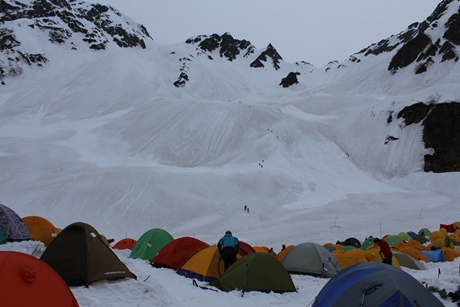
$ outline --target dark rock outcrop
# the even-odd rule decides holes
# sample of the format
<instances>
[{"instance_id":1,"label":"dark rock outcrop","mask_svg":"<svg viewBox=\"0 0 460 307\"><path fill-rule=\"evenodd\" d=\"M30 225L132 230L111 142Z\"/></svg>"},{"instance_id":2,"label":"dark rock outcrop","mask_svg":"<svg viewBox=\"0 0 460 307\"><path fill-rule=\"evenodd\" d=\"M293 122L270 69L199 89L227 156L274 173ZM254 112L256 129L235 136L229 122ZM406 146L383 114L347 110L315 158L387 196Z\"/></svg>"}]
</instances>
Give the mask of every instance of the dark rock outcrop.
<instances>
[{"instance_id":1,"label":"dark rock outcrop","mask_svg":"<svg viewBox=\"0 0 460 307\"><path fill-rule=\"evenodd\" d=\"M77 49L74 41L79 39L88 44L88 48L94 50L104 50L110 40L116 43L119 47L128 48L140 47L147 48L144 39L152 39L144 26L126 22L120 13L114 8L98 4L92 4L70 0L36 0L31 2L18 0L1 0L0 5L0 19L2 23L2 29L0 29L0 79L20 74L23 70L22 64L43 66L48 60L44 53L38 54L32 54L22 47L14 32L14 22L20 20L28 25L31 29L47 33L49 41L54 44L68 44L71 50ZM74 35L78 33L83 36Z\"/></svg>"},{"instance_id":2,"label":"dark rock outcrop","mask_svg":"<svg viewBox=\"0 0 460 307\"><path fill-rule=\"evenodd\" d=\"M265 66L262 62L267 62L268 58L270 58L273 66L276 70L280 69L280 60L282 60L282 58L271 44L269 44L266 49L266 50L261 53L250 65L250 67L256 68L260 68Z\"/></svg>"},{"instance_id":3,"label":"dark rock outcrop","mask_svg":"<svg viewBox=\"0 0 460 307\"><path fill-rule=\"evenodd\" d=\"M445 172L460 171L460 102L450 102L446 103L431 104L419 103L406 107L398 113L397 118L403 118L406 125L421 123L423 127L423 140L426 148L432 148L435 152L431 155L424 155L425 164L424 169L427 172Z\"/></svg>"},{"instance_id":4,"label":"dark rock outcrop","mask_svg":"<svg viewBox=\"0 0 460 307\"><path fill-rule=\"evenodd\" d=\"M240 53L244 53L243 57L247 57L254 52L254 47L249 41L245 40L239 40L232 37L230 33L226 32L221 36L217 34L212 34L211 36L203 35L198 36L187 39L186 42L188 44L198 44L197 49L202 51L211 53L218 49L220 57L224 57L231 61L235 60Z\"/></svg>"},{"instance_id":5,"label":"dark rock outcrop","mask_svg":"<svg viewBox=\"0 0 460 307\"><path fill-rule=\"evenodd\" d=\"M290 72L286 77L282 79L279 85L280 85L284 88L286 88L292 85L297 84L299 83L297 78L298 77L296 76L301 74L298 72Z\"/></svg>"}]
</instances>

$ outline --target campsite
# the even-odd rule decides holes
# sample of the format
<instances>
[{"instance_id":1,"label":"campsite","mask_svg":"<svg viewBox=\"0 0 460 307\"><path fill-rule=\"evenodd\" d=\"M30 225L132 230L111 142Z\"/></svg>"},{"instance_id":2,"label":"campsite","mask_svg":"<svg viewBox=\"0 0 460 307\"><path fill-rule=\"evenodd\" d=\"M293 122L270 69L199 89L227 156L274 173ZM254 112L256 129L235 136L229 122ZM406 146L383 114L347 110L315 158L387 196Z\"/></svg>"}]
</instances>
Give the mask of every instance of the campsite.
<instances>
[{"instance_id":1,"label":"campsite","mask_svg":"<svg viewBox=\"0 0 460 307\"><path fill-rule=\"evenodd\" d=\"M395 304L421 307L458 306L457 294L460 286L459 228L460 216L460 40L460 17L458 0L441 0L423 20L409 20L406 28L356 49L346 59L334 59L319 68L304 59L288 62L271 42L256 47L244 34L224 32L194 33L175 44L162 44L153 36L154 32L110 5L81 1L55 0L1 0L0 67L0 260L1 304L92 307L315 306L344 306L342 300L366 307ZM226 270L216 244L229 230L240 242L238 259ZM392 263L384 264L379 252L384 251ZM310 42L299 32L294 39Z\"/></svg>"},{"instance_id":2,"label":"campsite","mask_svg":"<svg viewBox=\"0 0 460 307\"><path fill-rule=\"evenodd\" d=\"M421 229L415 232L404 232L384 236L393 250L393 266L382 264L378 248L373 243L373 236L363 240L353 237L340 241L321 244L310 242L287 246L277 252L265 246L254 246L242 241L237 261L225 273L216 245L189 236L175 238L164 229L154 228L147 231L138 239L124 238L117 241L107 238L90 225L79 222L60 229L48 220L38 217L20 219L13 210L3 205L0 214L2 242L0 246L0 263L9 269L0 271L2 285L10 287L7 306L17 306L17 291L25 291L24 304L40 301L47 306L130 306L130 301L138 306L177 306L184 304L188 306L209 305L216 299L223 306L232 306L237 299L240 306L250 306L257 303L267 306L278 306L283 301L292 306L343 306L344 301L358 305L366 294L367 306L384 303L394 307L402 296L409 306L456 306L460 287L460 244L456 246L460 233L460 222L439 225L439 230ZM60 297L50 304L49 297L53 294L44 290L51 280L63 289ZM17 277L12 284L9 277L11 273ZM31 291L30 284L38 288Z\"/></svg>"}]
</instances>

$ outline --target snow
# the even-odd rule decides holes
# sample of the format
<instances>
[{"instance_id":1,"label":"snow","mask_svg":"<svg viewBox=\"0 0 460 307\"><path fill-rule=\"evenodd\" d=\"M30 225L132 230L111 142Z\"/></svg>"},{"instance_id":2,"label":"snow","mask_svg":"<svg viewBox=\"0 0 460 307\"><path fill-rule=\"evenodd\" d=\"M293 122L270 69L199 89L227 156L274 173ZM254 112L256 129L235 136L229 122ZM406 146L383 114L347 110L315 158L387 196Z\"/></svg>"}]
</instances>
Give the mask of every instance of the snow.
<instances>
[{"instance_id":1,"label":"snow","mask_svg":"<svg viewBox=\"0 0 460 307\"><path fill-rule=\"evenodd\" d=\"M459 220L460 173L423 173L423 156L429 152L423 145L421 125L405 126L401 118L387 123L388 116L416 102L425 102L439 93L439 102L460 101L459 62L441 63L425 74L414 75L414 64L391 76L386 69L392 54L365 57L360 64L350 62L343 68L332 67L329 71L282 62L278 72L269 66L259 69L248 68L251 60L240 57L232 63L214 53L212 61L187 44L161 45L148 40L146 50L110 48L103 52L88 51L81 44L77 53L55 45L43 44L23 24L20 39L39 49L44 48L50 61L43 68L26 67L23 76L7 79L0 92L0 202L16 211L22 217L39 214L61 229L74 222L85 222L116 242L124 237L138 238L150 228L164 228L174 237L191 236L214 245L228 228L240 239L252 245L272 247L277 253L283 245L311 242L322 244L353 237L363 240L370 235L376 237L424 228L437 231L440 223L449 224ZM100 281L85 287L71 287L80 306L240 306L308 306L328 279L291 275L298 292L282 294L250 292L241 297L241 293L203 290L192 285L192 280L178 275L173 270L152 268L146 261L128 258L129 251L114 251L136 276L138 280ZM404 270L420 281L453 292L460 284L459 269L460 259L451 262L426 264L426 271ZM0 250L16 250L38 256L45 248L35 241L1 245ZM187 63L189 80L182 89L171 85L179 76L183 56L191 58ZM299 70L299 84L284 90L279 83L289 72ZM384 144L387 135L396 136L399 140ZM447 306L456 306L449 300L439 299ZM242 209L249 205L249 214Z\"/></svg>"}]
</instances>

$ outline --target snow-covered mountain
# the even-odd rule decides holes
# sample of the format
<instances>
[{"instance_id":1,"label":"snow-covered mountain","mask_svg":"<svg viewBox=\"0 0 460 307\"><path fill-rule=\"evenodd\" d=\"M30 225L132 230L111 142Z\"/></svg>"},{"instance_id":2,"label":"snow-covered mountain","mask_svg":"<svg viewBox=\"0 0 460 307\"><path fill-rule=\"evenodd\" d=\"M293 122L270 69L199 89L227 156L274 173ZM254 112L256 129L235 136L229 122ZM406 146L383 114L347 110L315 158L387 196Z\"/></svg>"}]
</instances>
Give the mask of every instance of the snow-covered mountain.
<instances>
[{"instance_id":1,"label":"snow-covered mountain","mask_svg":"<svg viewBox=\"0 0 460 307\"><path fill-rule=\"evenodd\" d=\"M353 212L369 206L373 210L387 209L381 215L403 227L403 217L395 217L389 209L402 207L408 201L432 202L429 212L437 215L440 208L453 208L459 195L450 189L458 179L457 173L424 173L423 169L439 171L455 170L458 153L457 102L460 98L458 51L458 3L452 0L442 1L431 16L400 33L362 50L342 62L334 61L319 69L306 62L286 63L273 45L259 49L248 41L234 38L229 33L196 36L178 44L164 45L156 43L145 28L110 6L67 0L2 0L0 4L0 79L0 202L12 208L22 216L37 215L69 223L83 221L93 225L102 233L115 237L139 237L145 230L155 227L165 228L175 236L196 234L213 239L227 229L238 229L243 236L257 240L258 234L277 227L297 229L290 242L300 240L302 233L320 228L325 220L307 220L311 210L321 212L327 222L340 215L353 230ZM382 204L373 195L389 193L388 203ZM245 205L251 207L251 214L234 212ZM282 242L287 238L274 235L272 240Z\"/></svg>"}]
</instances>

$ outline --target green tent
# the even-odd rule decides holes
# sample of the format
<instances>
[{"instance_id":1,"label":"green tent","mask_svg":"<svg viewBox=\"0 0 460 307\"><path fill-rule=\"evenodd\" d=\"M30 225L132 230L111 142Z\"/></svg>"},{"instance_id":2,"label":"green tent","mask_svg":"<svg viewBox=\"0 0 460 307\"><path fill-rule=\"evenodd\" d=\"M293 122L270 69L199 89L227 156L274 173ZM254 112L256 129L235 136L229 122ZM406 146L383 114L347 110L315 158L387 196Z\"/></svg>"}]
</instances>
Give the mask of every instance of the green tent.
<instances>
[{"instance_id":1,"label":"green tent","mask_svg":"<svg viewBox=\"0 0 460 307\"><path fill-rule=\"evenodd\" d=\"M418 233L418 235L427 237L431 235L431 231L426 228L422 228Z\"/></svg>"},{"instance_id":2,"label":"green tent","mask_svg":"<svg viewBox=\"0 0 460 307\"><path fill-rule=\"evenodd\" d=\"M345 245L347 246L343 246L342 248L339 248L343 251L347 251L355 249L357 249L357 247L349 245Z\"/></svg>"},{"instance_id":3,"label":"green tent","mask_svg":"<svg viewBox=\"0 0 460 307\"><path fill-rule=\"evenodd\" d=\"M239 259L220 277L210 282L210 285L227 292L235 290L253 291L282 293L287 292L295 292L296 290L290 275L281 263L272 256L264 253L257 252L246 255Z\"/></svg>"},{"instance_id":4,"label":"green tent","mask_svg":"<svg viewBox=\"0 0 460 307\"><path fill-rule=\"evenodd\" d=\"M137 241L129 257L130 258L139 258L145 260L152 260L153 258L165 245L174 240L174 238L166 231L160 228L153 228L144 233Z\"/></svg>"},{"instance_id":5,"label":"green tent","mask_svg":"<svg viewBox=\"0 0 460 307\"><path fill-rule=\"evenodd\" d=\"M390 245L388 246L392 247L398 243L403 241L399 236L395 235L390 235L386 237L385 236L385 241Z\"/></svg>"},{"instance_id":6,"label":"green tent","mask_svg":"<svg viewBox=\"0 0 460 307\"><path fill-rule=\"evenodd\" d=\"M401 232L397 235L401 240L405 241L409 241L413 239L412 238L407 232Z\"/></svg>"},{"instance_id":7,"label":"green tent","mask_svg":"<svg viewBox=\"0 0 460 307\"><path fill-rule=\"evenodd\" d=\"M363 250L365 250L370 247L373 247L374 245L374 237L370 236L371 237L366 238L363 242L360 248Z\"/></svg>"}]
</instances>

